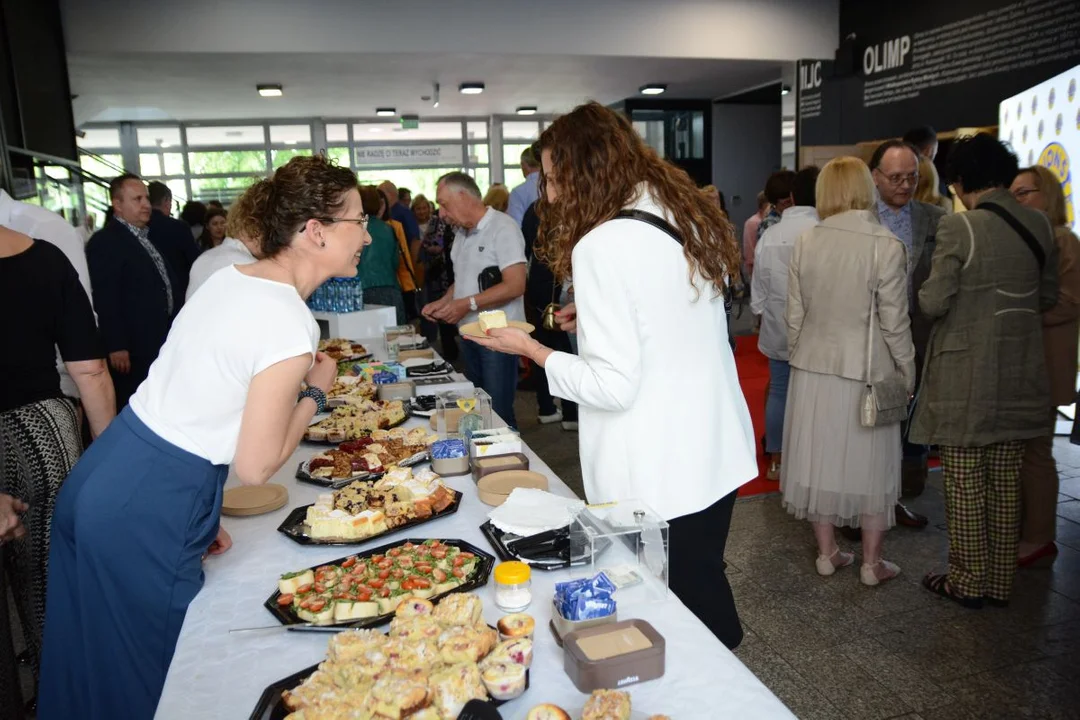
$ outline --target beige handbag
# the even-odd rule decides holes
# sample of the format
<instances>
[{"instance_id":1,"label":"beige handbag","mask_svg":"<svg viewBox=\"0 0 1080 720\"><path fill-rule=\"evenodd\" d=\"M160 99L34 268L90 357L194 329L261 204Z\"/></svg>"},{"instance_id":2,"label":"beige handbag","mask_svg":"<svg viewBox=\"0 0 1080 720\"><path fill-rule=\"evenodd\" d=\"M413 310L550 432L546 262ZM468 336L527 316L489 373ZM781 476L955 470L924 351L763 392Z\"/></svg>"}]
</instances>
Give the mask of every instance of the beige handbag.
<instances>
[{"instance_id":1,"label":"beige handbag","mask_svg":"<svg viewBox=\"0 0 1080 720\"><path fill-rule=\"evenodd\" d=\"M873 335L873 327L877 317L877 285L871 289L870 317L868 321L865 384L860 410L860 421L862 426L867 427L883 426L907 420L909 404L909 395L906 381L900 373L895 371L889 378L876 382L871 382ZM875 271L873 283L877 281L878 253L877 242L875 238L874 260L873 265Z\"/></svg>"}]
</instances>

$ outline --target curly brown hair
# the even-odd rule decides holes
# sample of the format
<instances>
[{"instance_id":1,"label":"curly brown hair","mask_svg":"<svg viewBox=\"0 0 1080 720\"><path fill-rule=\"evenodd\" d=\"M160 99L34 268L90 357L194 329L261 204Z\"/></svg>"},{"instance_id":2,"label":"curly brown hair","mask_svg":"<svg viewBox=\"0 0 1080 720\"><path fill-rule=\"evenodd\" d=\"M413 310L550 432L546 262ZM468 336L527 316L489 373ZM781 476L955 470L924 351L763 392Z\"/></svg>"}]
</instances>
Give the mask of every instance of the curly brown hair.
<instances>
[{"instance_id":1,"label":"curly brown hair","mask_svg":"<svg viewBox=\"0 0 1080 720\"><path fill-rule=\"evenodd\" d=\"M689 282L694 288L697 275L713 284L716 296L723 292L726 277L740 268L740 252L733 227L716 202L698 189L686 172L660 158L652 148L646 145L625 116L595 102L590 102L557 119L541 136L538 144L540 152L549 151L551 155L551 178L541 171L537 212L541 222L540 241L535 252L561 282L571 277L571 254L578 241L597 226L612 219L637 196L639 185L645 183L658 204L666 210L684 241L684 253L689 266ZM546 189L549 181L556 183L559 195L554 203L548 201Z\"/></svg>"},{"instance_id":2,"label":"curly brown hair","mask_svg":"<svg viewBox=\"0 0 1080 720\"><path fill-rule=\"evenodd\" d=\"M350 169L341 167L322 154L311 156L297 156L281 167L269 178L258 181L247 190L233 211L236 215L233 226L250 238L260 240L261 256L268 258L275 256L288 247L293 237L302 225L311 219L330 217L344 206L346 193L357 188L357 178Z\"/></svg>"}]
</instances>

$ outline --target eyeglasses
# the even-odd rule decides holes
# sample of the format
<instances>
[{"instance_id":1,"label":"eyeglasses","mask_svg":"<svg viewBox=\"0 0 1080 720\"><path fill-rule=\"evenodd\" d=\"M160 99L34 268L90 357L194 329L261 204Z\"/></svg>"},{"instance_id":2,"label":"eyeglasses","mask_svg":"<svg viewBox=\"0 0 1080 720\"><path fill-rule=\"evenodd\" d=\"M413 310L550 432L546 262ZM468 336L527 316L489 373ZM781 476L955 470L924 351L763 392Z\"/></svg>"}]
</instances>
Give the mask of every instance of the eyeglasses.
<instances>
[{"instance_id":1,"label":"eyeglasses","mask_svg":"<svg viewBox=\"0 0 1080 720\"><path fill-rule=\"evenodd\" d=\"M900 187L904 185L909 185L913 186L917 185L919 177L918 172L904 175L900 174L886 175L880 170L875 171L879 173L887 180L889 184L895 187Z\"/></svg>"},{"instance_id":2,"label":"eyeglasses","mask_svg":"<svg viewBox=\"0 0 1080 720\"><path fill-rule=\"evenodd\" d=\"M367 229L369 221L369 215L364 215L359 218L347 218L321 217L312 218L322 222L331 224L336 223L354 223L362 228Z\"/></svg>"},{"instance_id":3,"label":"eyeglasses","mask_svg":"<svg viewBox=\"0 0 1080 720\"><path fill-rule=\"evenodd\" d=\"M1025 198L1029 195L1039 192L1039 188L1032 188L1022 187L1012 192L1015 199L1019 201Z\"/></svg>"}]
</instances>

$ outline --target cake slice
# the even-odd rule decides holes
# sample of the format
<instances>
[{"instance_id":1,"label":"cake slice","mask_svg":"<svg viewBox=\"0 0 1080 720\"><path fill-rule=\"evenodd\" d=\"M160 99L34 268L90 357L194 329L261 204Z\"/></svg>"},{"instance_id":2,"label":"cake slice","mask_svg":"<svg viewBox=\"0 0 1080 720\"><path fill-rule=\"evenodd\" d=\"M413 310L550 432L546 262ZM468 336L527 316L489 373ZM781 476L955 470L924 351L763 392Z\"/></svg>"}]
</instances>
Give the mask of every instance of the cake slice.
<instances>
[{"instance_id":1,"label":"cake slice","mask_svg":"<svg viewBox=\"0 0 1080 720\"><path fill-rule=\"evenodd\" d=\"M478 318L480 329L485 333L491 329L502 328L508 327L506 315L504 311L500 310L493 310L489 311L484 311L479 313Z\"/></svg>"}]
</instances>

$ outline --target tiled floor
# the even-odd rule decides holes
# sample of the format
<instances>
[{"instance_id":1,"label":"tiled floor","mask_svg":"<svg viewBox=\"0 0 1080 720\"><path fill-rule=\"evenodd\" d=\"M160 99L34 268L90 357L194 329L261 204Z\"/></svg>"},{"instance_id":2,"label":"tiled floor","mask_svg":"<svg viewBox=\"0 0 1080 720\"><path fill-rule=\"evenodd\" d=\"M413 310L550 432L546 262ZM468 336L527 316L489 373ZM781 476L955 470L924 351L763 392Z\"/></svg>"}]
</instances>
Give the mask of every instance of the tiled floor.
<instances>
[{"instance_id":1,"label":"tiled floor","mask_svg":"<svg viewBox=\"0 0 1080 720\"><path fill-rule=\"evenodd\" d=\"M873 589L862 586L852 568L826 579L814 571L815 547L808 524L790 518L773 494L738 501L728 542L729 575L747 635L736 653L752 671L803 720L944 720L1038 718L1080 718L1080 449L1059 438L1054 448L1062 478L1058 530L1060 553L1053 569L1020 571L1009 609L967 610L926 592L918 581L930 569L942 569L947 549L940 475L932 472L930 488L910 505L932 518L926 530L893 529L886 538L886 557L902 566L901 578ZM576 437L553 426L536 426L536 406L531 394L519 393L517 412L525 439L569 485L581 492ZM853 549L841 538L843 549Z\"/></svg>"}]
</instances>

